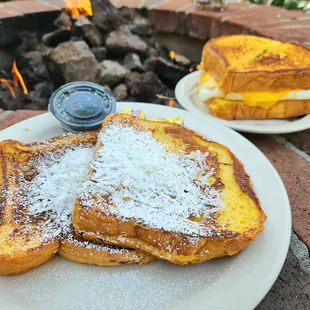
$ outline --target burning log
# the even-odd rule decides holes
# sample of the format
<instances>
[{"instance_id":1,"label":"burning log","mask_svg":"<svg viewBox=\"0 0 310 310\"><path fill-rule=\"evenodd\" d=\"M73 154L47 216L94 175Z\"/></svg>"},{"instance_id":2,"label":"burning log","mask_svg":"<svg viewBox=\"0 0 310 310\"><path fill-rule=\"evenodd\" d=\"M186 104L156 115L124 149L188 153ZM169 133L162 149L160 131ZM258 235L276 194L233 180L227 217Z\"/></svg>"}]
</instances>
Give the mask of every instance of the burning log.
<instances>
[{"instance_id":1,"label":"burning log","mask_svg":"<svg viewBox=\"0 0 310 310\"><path fill-rule=\"evenodd\" d=\"M47 33L42 37L42 41L49 47L55 47L60 43L70 40L71 36L71 31L63 28L59 29L57 29L51 32Z\"/></svg>"},{"instance_id":2,"label":"burning log","mask_svg":"<svg viewBox=\"0 0 310 310\"><path fill-rule=\"evenodd\" d=\"M138 101L142 102L146 102L163 103L163 100L157 97L156 94L162 94L170 97L173 96L174 92L173 90L170 90L165 86L154 72L148 71L150 72L142 73L134 72L127 75L126 78L126 83L128 87L131 96Z\"/></svg>"},{"instance_id":3,"label":"burning log","mask_svg":"<svg viewBox=\"0 0 310 310\"><path fill-rule=\"evenodd\" d=\"M184 77L188 72L188 68L187 70L183 68L182 67L172 63L162 57L159 57L155 59L154 67L154 71L165 84L171 88L174 89L174 88L180 79Z\"/></svg>"}]
</instances>

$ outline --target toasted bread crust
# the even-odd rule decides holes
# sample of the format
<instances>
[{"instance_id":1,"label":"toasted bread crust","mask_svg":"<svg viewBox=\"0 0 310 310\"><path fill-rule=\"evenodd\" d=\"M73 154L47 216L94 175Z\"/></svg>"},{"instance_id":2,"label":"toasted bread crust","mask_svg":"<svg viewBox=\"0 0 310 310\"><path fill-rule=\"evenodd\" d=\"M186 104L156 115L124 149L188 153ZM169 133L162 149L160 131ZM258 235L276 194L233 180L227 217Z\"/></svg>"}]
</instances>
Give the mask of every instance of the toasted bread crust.
<instances>
[{"instance_id":1,"label":"toasted bread crust","mask_svg":"<svg viewBox=\"0 0 310 310\"><path fill-rule=\"evenodd\" d=\"M255 221L248 228L238 232L221 227L221 211L213 217L210 229L213 234L209 237L193 236L152 228L142 224L138 224L135 218L127 219L120 219L110 213L105 213L98 202L90 207L83 205L81 199L76 199L73 215L73 223L76 233L81 235L84 239L94 240L94 234L105 242L109 244L139 249L160 258L178 264L199 263L213 258L234 255L244 248L253 241L258 233L264 229L263 224L266 218L254 191L249 177L246 173L242 163L224 146L208 141L194 132L176 124L168 124L137 120L128 116L113 115L104 122L103 127L108 126L109 122L121 123L125 121L140 128L144 126L154 134L160 132L167 132L177 146L182 140L184 144L180 149L208 151L212 155L212 159L219 168L216 174L223 177L223 173L229 169L229 173L233 173L238 192L243 193L251 202L255 215ZM225 162L219 162L220 157L217 152L224 154ZM224 189L227 181L222 179Z\"/></svg>"},{"instance_id":2,"label":"toasted bread crust","mask_svg":"<svg viewBox=\"0 0 310 310\"><path fill-rule=\"evenodd\" d=\"M15 253L7 254L0 254L0 275L11 275L20 274L32 269L45 263L52 259L56 254L60 244L59 240L56 240L43 245L37 248L33 248L26 251L16 251Z\"/></svg>"},{"instance_id":3,"label":"toasted bread crust","mask_svg":"<svg viewBox=\"0 0 310 310\"><path fill-rule=\"evenodd\" d=\"M288 118L300 116L310 114L310 100L292 100L278 101L275 105L270 108L266 110L259 107L251 107L245 104L241 101L230 101L218 98L213 98L205 102L210 112L213 116L228 120L258 119L284 118Z\"/></svg>"},{"instance_id":4,"label":"toasted bread crust","mask_svg":"<svg viewBox=\"0 0 310 310\"><path fill-rule=\"evenodd\" d=\"M206 70L210 71L219 83L221 89L226 92L263 91L261 90L284 89L309 89L310 69L310 50L301 46L291 43L286 43L270 39L246 35L233 35L213 39L207 42L203 49L202 58L202 67Z\"/></svg>"},{"instance_id":5,"label":"toasted bread crust","mask_svg":"<svg viewBox=\"0 0 310 310\"><path fill-rule=\"evenodd\" d=\"M178 265L193 264L199 263L216 258L234 255L242 250L254 240L253 234L252 236L241 235L233 238L223 238L204 240L200 240L199 246L190 246L186 247L182 244L185 242L182 238L176 246L184 246L182 255L181 253L176 254L169 251L160 249L161 242L171 243L174 240L167 238L160 238L158 232L156 232L156 236L153 235L153 231L144 227L136 227L136 233L135 237L123 237L99 234L97 235L105 244L118 245L122 244L124 246L139 249L147 253L151 253L158 258L166 260ZM93 235L82 231L78 231L85 239L94 240ZM151 245L150 240L153 236L157 242Z\"/></svg>"},{"instance_id":6,"label":"toasted bread crust","mask_svg":"<svg viewBox=\"0 0 310 310\"><path fill-rule=\"evenodd\" d=\"M12 207L18 205L18 195L15 194L19 187L14 182L14 177L22 171L35 171L36 167L29 166L29 161L39 154L43 155L47 152L53 152L58 149L69 148L79 145L90 146L94 146L97 141L97 134L87 134L79 135L75 135L56 137L44 142L24 144L17 141L7 140L0 143L0 188L2 193L1 197L0 212L0 275L9 275L22 273L34 268L50 260L57 252L64 257L73 261L104 266L119 265L127 263L137 263L141 264L151 261L154 257L141 251L120 249L120 251L107 248L95 243L90 247L85 246L76 235L72 235L69 240L67 235L58 237L47 242L41 242L40 229L33 229L31 235L24 233L28 226L25 223L25 217L28 209ZM46 225L38 219L40 227ZM10 202L12 199L14 203Z\"/></svg>"},{"instance_id":7,"label":"toasted bread crust","mask_svg":"<svg viewBox=\"0 0 310 310\"><path fill-rule=\"evenodd\" d=\"M63 257L69 260L79 263L95 265L102 266L116 266L135 263L142 264L152 261L155 258L151 255L138 250L127 250L123 252L119 252L111 250L104 250L100 249L100 244L107 244L95 236L87 238L94 244L98 244L97 248L90 249L84 246L80 246L62 238L60 246L57 253ZM80 237L75 236L75 240L83 240L84 243L86 241Z\"/></svg>"}]
</instances>

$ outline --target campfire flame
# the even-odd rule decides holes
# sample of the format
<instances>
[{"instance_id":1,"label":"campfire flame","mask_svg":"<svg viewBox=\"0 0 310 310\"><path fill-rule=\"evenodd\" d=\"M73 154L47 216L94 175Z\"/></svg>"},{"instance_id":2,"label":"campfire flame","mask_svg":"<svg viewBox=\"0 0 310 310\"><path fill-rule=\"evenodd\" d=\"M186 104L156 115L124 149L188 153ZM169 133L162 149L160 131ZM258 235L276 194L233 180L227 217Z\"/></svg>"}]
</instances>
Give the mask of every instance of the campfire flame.
<instances>
[{"instance_id":1,"label":"campfire flame","mask_svg":"<svg viewBox=\"0 0 310 310\"><path fill-rule=\"evenodd\" d=\"M13 98L16 99L16 95L12 86L13 85L16 87L20 84L23 90L24 94L28 94L28 91L21 74L20 73L17 67L16 62L17 61L14 61L12 67L11 71L12 71L13 80L2 79L1 77L0 82L1 83L2 83L6 85L6 86L9 90Z\"/></svg>"},{"instance_id":2,"label":"campfire flame","mask_svg":"<svg viewBox=\"0 0 310 310\"><path fill-rule=\"evenodd\" d=\"M77 17L81 15L81 14L87 16L92 16L92 9L90 0L65 0L66 6L65 11L71 15L73 17Z\"/></svg>"},{"instance_id":3,"label":"campfire flame","mask_svg":"<svg viewBox=\"0 0 310 310\"><path fill-rule=\"evenodd\" d=\"M20 84L23 90L24 94L28 94L28 91L23 79L23 78L18 69L16 63L16 61L13 62L12 71L14 85L17 87L19 83Z\"/></svg>"},{"instance_id":4,"label":"campfire flame","mask_svg":"<svg viewBox=\"0 0 310 310\"><path fill-rule=\"evenodd\" d=\"M0 82L5 84L9 90L13 98L16 99L16 95L11 85L11 84L13 81L5 79L0 79Z\"/></svg>"},{"instance_id":5,"label":"campfire flame","mask_svg":"<svg viewBox=\"0 0 310 310\"><path fill-rule=\"evenodd\" d=\"M176 54L172 49L169 54L171 59L174 60L176 55Z\"/></svg>"}]
</instances>

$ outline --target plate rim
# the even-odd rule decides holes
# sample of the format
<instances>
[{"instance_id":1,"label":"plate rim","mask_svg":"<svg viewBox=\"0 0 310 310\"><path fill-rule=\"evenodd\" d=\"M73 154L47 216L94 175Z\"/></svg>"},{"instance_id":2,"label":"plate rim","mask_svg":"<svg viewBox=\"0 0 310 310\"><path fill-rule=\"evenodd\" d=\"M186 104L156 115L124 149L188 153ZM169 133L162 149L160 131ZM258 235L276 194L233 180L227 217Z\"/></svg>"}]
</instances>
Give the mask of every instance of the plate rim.
<instances>
[{"instance_id":1,"label":"plate rim","mask_svg":"<svg viewBox=\"0 0 310 310\"><path fill-rule=\"evenodd\" d=\"M261 294L256 294L256 300L248 301L247 306L253 308L257 306L269 291L276 280L282 268L286 258L290 243L291 227L291 211L288 196L282 180L278 173L271 163L263 153L252 143L236 131L224 126L213 120L209 120L209 124L227 133L251 147L254 151L259 153L262 159L269 168L276 180L280 190L283 194L283 198L286 205L285 209L287 213L285 232L286 239L283 241L282 252L277 259L279 261L273 269L272 276L270 277L270 272L268 272L269 276L264 282L266 282L260 290ZM123 105L126 106L134 105L142 109L147 113L147 106L152 106L152 108L167 110L178 110L178 113L186 115L193 119L198 119L202 123L206 120L202 117L194 114L188 111L164 106L160 106L156 104L147 103L125 102L118 102L117 106ZM16 127L28 127L24 125L30 122L35 122L39 118L50 118L51 114L49 113L44 113L22 121L5 129L0 132L0 140Z\"/></svg>"},{"instance_id":2,"label":"plate rim","mask_svg":"<svg viewBox=\"0 0 310 310\"><path fill-rule=\"evenodd\" d=\"M201 116L205 118L205 120L210 121L212 120L225 126L240 132L244 132L262 134L284 134L302 131L310 128L310 114L306 115L302 118L309 118L309 122L303 126L292 126L298 124L298 121L285 125L283 125L287 128L283 128L283 126L262 126L261 127L247 124L243 125L234 124L234 120L226 120L215 117L208 113L203 112L197 107L195 105L192 100L188 99L184 93L185 92L186 84L193 82L194 79L198 81L199 71L197 70L186 75L178 82L175 88L175 95L176 99L181 106L188 111ZM268 121L267 119L263 121Z\"/></svg>"}]
</instances>

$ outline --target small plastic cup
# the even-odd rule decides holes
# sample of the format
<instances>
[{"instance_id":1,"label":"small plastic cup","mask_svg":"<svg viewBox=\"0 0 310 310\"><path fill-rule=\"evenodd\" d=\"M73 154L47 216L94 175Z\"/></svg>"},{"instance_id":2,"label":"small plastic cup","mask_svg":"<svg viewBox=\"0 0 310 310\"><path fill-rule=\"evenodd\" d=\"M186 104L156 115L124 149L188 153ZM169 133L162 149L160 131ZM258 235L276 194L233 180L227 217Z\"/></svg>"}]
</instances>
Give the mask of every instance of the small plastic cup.
<instances>
[{"instance_id":1,"label":"small plastic cup","mask_svg":"<svg viewBox=\"0 0 310 310\"><path fill-rule=\"evenodd\" d=\"M50 112L61 122L62 126L65 131L80 132L96 131L100 128L103 121L106 116L116 111L116 100L110 92L100 85L89 82L73 82L64 85L55 91L51 97L49 107Z\"/></svg>"}]
</instances>

